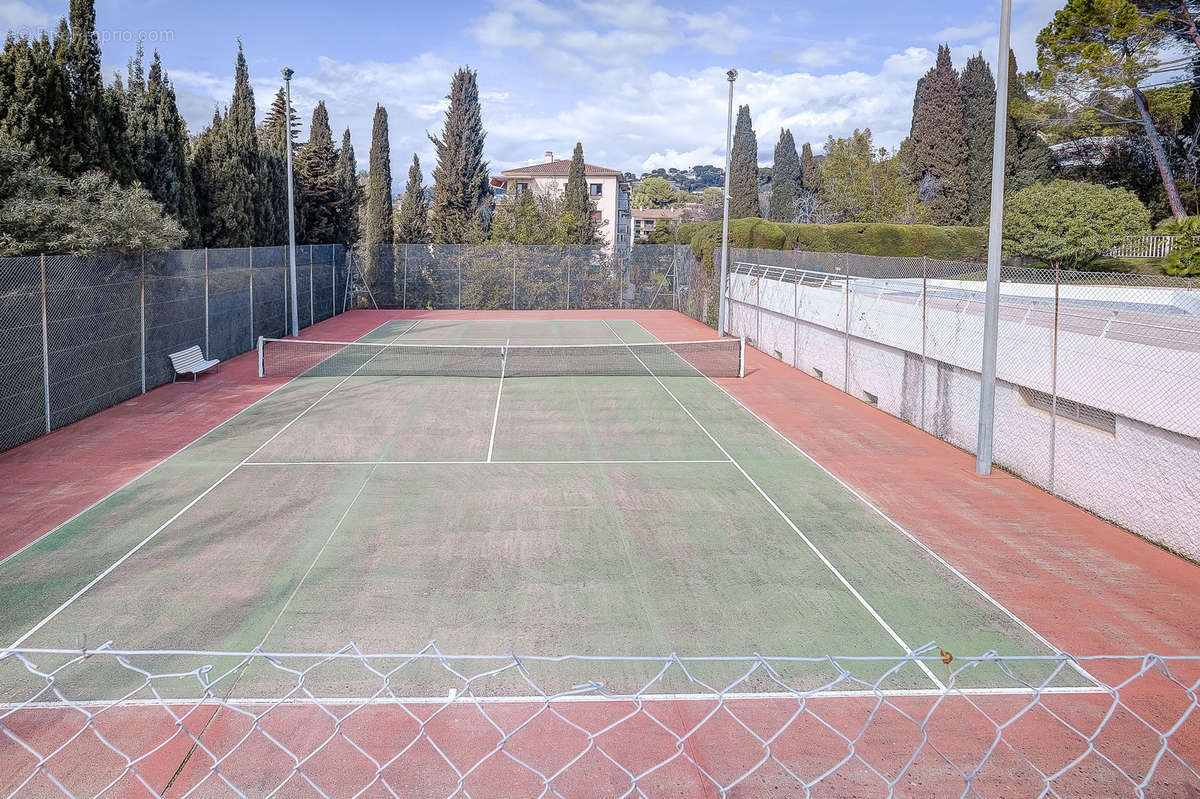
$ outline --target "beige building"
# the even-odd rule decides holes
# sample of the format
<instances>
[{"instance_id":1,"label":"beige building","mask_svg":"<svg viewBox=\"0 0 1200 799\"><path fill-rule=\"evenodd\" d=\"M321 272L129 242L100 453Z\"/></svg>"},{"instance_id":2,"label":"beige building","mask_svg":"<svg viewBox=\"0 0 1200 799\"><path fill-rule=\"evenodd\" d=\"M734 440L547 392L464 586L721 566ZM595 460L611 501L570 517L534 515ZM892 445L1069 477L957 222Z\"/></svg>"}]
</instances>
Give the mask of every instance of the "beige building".
<instances>
[{"instance_id":1,"label":"beige building","mask_svg":"<svg viewBox=\"0 0 1200 799\"><path fill-rule=\"evenodd\" d=\"M593 215L599 222L600 235L606 246L628 249L630 245L629 192L619 170L585 164L585 177L595 210ZM571 164L571 159L556 159L552 151L546 151L542 163L504 170L498 178L492 178L491 184L494 190L518 193L531 190L537 192L549 191L562 192L565 188Z\"/></svg>"},{"instance_id":2,"label":"beige building","mask_svg":"<svg viewBox=\"0 0 1200 799\"><path fill-rule=\"evenodd\" d=\"M633 208L632 213L632 241L642 240L660 225L673 225L682 220L684 209L676 209L664 208L660 209L650 208Z\"/></svg>"}]
</instances>

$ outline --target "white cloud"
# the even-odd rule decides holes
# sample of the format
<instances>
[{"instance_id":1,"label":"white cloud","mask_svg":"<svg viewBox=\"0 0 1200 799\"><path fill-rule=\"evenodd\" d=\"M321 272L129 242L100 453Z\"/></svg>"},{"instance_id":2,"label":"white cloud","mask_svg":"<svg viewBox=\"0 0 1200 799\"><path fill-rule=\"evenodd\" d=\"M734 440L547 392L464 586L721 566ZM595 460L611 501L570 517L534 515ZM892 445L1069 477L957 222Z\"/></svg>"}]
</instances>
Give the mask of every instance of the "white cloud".
<instances>
[{"instance_id":1,"label":"white cloud","mask_svg":"<svg viewBox=\"0 0 1200 799\"><path fill-rule=\"evenodd\" d=\"M995 32L998 22L993 21L983 21L964 26L954 26L946 28L931 35L928 40L940 43L945 42L954 43L979 39Z\"/></svg>"},{"instance_id":2,"label":"white cloud","mask_svg":"<svg viewBox=\"0 0 1200 799\"><path fill-rule=\"evenodd\" d=\"M49 14L20 0L0 0L0 28L15 30L18 34L32 34L34 30L43 28L50 24L51 18Z\"/></svg>"}]
</instances>

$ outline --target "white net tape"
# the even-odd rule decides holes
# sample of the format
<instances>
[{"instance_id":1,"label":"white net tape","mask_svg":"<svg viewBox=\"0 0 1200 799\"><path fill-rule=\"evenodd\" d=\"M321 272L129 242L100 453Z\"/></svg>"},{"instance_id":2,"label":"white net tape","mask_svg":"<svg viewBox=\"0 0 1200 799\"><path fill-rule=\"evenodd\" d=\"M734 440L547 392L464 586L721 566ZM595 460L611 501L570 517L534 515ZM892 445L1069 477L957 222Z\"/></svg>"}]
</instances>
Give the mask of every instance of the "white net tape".
<instances>
[{"instance_id":1,"label":"white net tape","mask_svg":"<svg viewBox=\"0 0 1200 799\"><path fill-rule=\"evenodd\" d=\"M351 644L335 654L294 654L150 651L1 650L0 779L1 795L138 796L765 796L1195 796L1200 784L1199 656L1003 657L995 653L959 659L930 646L905 657L746 658L450 656L431 644L416 655L367 655ZM939 673L944 689L912 681L917 660Z\"/></svg>"}]
</instances>

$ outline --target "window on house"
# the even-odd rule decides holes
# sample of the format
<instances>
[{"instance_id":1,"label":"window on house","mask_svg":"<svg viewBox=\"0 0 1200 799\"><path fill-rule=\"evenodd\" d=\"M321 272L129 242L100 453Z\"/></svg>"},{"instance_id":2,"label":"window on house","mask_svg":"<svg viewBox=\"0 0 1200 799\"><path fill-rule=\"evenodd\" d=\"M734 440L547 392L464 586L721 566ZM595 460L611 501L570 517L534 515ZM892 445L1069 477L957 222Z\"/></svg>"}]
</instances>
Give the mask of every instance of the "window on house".
<instances>
[{"instance_id":1,"label":"window on house","mask_svg":"<svg viewBox=\"0 0 1200 799\"><path fill-rule=\"evenodd\" d=\"M595 197L602 196L602 184L597 183L589 184L589 191L591 196Z\"/></svg>"},{"instance_id":2,"label":"window on house","mask_svg":"<svg viewBox=\"0 0 1200 799\"><path fill-rule=\"evenodd\" d=\"M602 217L602 212L598 211L592 211L592 219L597 221L601 221Z\"/></svg>"},{"instance_id":3,"label":"window on house","mask_svg":"<svg viewBox=\"0 0 1200 799\"><path fill-rule=\"evenodd\" d=\"M523 194L526 190L527 192L530 184L523 182L519 182L516 184L517 194L519 195Z\"/></svg>"}]
</instances>

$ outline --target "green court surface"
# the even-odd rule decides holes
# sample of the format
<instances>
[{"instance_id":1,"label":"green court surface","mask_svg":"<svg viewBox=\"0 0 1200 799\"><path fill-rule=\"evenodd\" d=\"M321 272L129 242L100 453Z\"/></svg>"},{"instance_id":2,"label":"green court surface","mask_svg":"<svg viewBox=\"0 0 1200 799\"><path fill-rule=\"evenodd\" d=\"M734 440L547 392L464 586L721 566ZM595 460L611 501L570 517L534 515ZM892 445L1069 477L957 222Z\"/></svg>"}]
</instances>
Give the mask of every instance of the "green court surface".
<instances>
[{"instance_id":1,"label":"green court surface","mask_svg":"<svg viewBox=\"0 0 1200 799\"><path fill-rule=\"evenodd\" d=\"M646 376L497 377L298 377L103 501L0 565L0 633L6 643L49 648L112 643L120 649L334 652L351 641L368 653L413 653L434 639L441 651L458 654L747 656L788 655L897 656L931 642L960 654L1052 655L1036 635L862 501L703 376ZM391 321L362 339L375 343L620 344L656 341L634 321ZM880 685L889 689L936 689L947 670L908 663ZM269 696L275 676L250 669L233 689L248 696ZM981 668L959 678L963 687L1013 686L1013 678ZM0 663L0 686L6 699L22 695L23 669ZM793 676L804 689L821 685L837 668L808 664ZM330 668L331 691L376 690ZM408 694L445 694L444 677L407 684ZM613 666L613 681L644 678L640 665ZM872 683L887 665L867 662L855 666ZM1056 679L1064 687L1087 685L1072 671ZM1027 666L1027 678L1037 683L1044 664Z\"/></svg>"}]
</instances>

